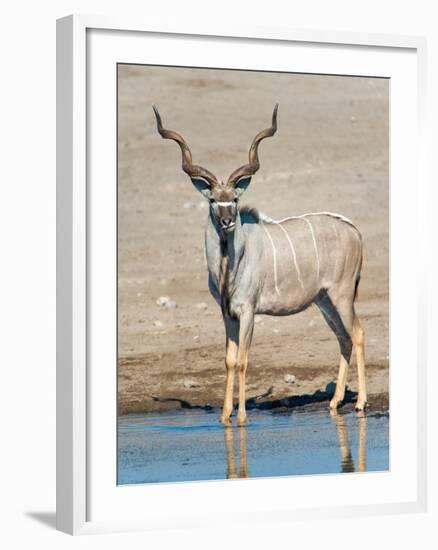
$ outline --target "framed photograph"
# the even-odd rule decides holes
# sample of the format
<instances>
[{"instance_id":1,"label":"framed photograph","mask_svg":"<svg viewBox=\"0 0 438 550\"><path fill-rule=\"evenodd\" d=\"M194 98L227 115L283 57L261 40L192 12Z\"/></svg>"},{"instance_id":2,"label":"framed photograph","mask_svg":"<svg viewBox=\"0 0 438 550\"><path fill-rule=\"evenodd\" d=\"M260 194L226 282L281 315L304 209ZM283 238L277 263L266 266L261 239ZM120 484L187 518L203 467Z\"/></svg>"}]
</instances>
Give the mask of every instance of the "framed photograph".
<instances>
[{"instance_id":1,"label":"framed photograph","mask_svg":"<svg viewBox=\"0 0 438 550\"><path fill-rule=\"evenodd\" d=\"M135 22L72 15L58 21L57 44L58 333L57 384L57 528L72 534L121 530L214 525L231 507L230 522L420 511L426 507L425 299L425 183L423 149L425 43L419 38L269 29L153 29Z\"/></svg>"}]
</instances>

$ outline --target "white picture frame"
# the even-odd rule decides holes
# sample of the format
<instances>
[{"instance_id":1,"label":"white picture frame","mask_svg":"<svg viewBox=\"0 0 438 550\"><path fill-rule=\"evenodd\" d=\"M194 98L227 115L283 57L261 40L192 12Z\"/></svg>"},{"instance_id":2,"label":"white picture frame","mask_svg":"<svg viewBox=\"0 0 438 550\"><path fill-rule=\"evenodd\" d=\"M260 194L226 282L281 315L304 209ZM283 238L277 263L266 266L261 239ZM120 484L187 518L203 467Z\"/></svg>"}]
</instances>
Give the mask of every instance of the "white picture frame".
<instances>
[{"instance_id":1,"label":"white picture frame","mask_svg":"<svg viewBox=\"0 0 438 550\"><path fill-rule=\"evenodd\" d=\"M105 164L107 172L93 173L99 161L90 128L93 94L106 90L111 95L102 102L102 109L111 105L115 92L106 80L115 59L124 62L142 62L138 50L147 51L147 45L138 47L142 40L158 40L161 48L153 48L155 64L205 65L205 61L184 53L184 43L190 49L190 41L202 41L204 54L224 56L224 66L229 67L231 56L236 59L236 68L278 69L281 59L274 68L268 57L257 58L249 68L235 53L250 47L269 48L271 53L293 45L302 50L303 62L294 67L295 72L316 72L314 67L306 68L307 53L316 48L329 50L326 73L330 74L330 56L359 67L357 74L386 76L384 63L394 64L394 74L406 79L403 98L394 96L391 123L392 147L399 152L391 166L391 177L410 178L416 201L406 201L403 194L404 183L400 183L400 192L391 198L392 255L398 255L397 231L402 234L403 213L410 207L418 221L410 244L420 243L414 251L420 261L426 257L426 222L420 215L426 211L426 188L423 134L425 111L425 42L423 38L265 28L183 28L164 26L156 30L141 22L90 16L69 16L57 22L57 396L57 526L59 530L74 534L192 525L210 525L216 522L214 509L210 517L197 508L193 498L179 515L177 505L189 489L205 499L213 495L219 506L227 499L247 501L244 513L234 519L251 521L387 513L426 510L426 329L425 324L426 284L425 261L411 262L398 282L391 280L391 292L400 296L405 277L417 280L417 293L405 306L412 320L403 319L396 303L391 303L391 319L399 338L391 340L391 365L414 360L416 368L409 383L414 389L409 398L415 405L415 414L400 421L415 444L410 457L396 423L391 428L394 447L399 443L405 466L401 464L398 478L396 464L388 475L371 474L361 480L356 476L336 480L341 498L330 506L327 498L301 499L301 505L279 498L276 505L266 509L254 504L256 494L280 492L289 481L284 479L158 485L112 491L115 487L107 487L115 460L115 448L111 447L111 431L116 429L112 413L104 415L116 403L110 380L101 379L102 417L95 409L98 365L107 358L96 355L99 338L106 338L114 329L93 317L103 303L95 291L94 275L90 269L96 249L93 239L100 237L96 227L115 227L114 205L90 185L91 180L110 181L115 157ZM332 477L293 480L295 494L314 493L319 484L325 493L331 490ZM395 374L391 381L391 415L403 414L404 381ZM381 494L346 501L342 493L349 494L354 486L364 493L374 480ZM396 124L403 126L402 111L412 127L411 135L399 137ZM149 512L130 516L129 503L138 508L149 502ZM114 135L109 132L101 150L109 152ZM111 252L98 258L105 266L112 265ZM111 292L112 278L102 286L101 292ZM93 120L92 133L98 127L103 111ZM402 153L413 145L413 152L407 160ZM416 336L409 344L403 335L411 335L414 329ZM138 501L128 489L142 491ZM94 442L98 437L102 455L98 455ZM102 64L97 58L100 52L107 56ZM100 462L99 477L92 461ZM164 504L171 500L176 502L174 509ZM175 50L185 57L175 61ZM128 34L135 45L123 40ZM223 51L219 55L217 45L220 40ZM109 206L95 211L98 204ZM109 451L108 464L102 459ZM340 74L355 74L347 69ZM378 64L386 55L389 60ZM406 481L399 486L404 474Z\"/></svg>"}]
</instances>

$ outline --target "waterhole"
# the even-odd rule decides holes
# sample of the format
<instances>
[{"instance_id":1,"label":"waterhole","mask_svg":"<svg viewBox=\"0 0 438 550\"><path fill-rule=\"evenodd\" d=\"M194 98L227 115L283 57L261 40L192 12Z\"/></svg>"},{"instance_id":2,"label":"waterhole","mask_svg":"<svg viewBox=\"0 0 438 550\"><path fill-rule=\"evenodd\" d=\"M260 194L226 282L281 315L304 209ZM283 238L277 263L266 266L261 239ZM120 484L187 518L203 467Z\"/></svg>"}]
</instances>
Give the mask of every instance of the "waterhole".
<instances>
[{"instance_id":1,"label":"waterhole","mask_svg":"<svg viewBox=\"0 0 438 550\"><path fill-rule=\"evenodd\" d=\"M215 410L207 412L190 410L173 412L120 416L118 423L118 485L134 484L283 476L378 471L389 470L389 413L370 412L366 413L331 413L326 410L306 410L289 412L249 411L247 427L232 426L224 428L218 421L219 411Z\"/></svg>"}]
</instances>

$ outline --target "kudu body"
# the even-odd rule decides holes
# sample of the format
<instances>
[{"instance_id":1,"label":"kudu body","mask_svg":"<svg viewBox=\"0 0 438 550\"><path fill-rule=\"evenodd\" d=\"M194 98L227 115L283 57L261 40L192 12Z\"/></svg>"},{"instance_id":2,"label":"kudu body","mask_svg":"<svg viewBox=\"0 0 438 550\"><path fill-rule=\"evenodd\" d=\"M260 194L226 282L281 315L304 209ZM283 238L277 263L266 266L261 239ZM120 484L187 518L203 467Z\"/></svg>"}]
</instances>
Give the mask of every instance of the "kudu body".
<instances>
[{"instance_id":1,"label":"kudu body","mask_svg":"<svg viewBox=\"0 0 438 550\"><path fill-rule=\"evenodd\" d=\"M181 147L183 158L182 168L191 178L194 185L209 201L210 207L205 236L205 242L210 291L221 308L225 326L226 340L226 381L224 402L221 419L224 424L229 423L233 407L234 371L239 370L239 402L237 420L240 425L246 422L245 399L245 378L248 362L248 353L252 339L255 314L281 316L294 314L304 310L313 303L317 305L339 341L341 354L337 386L329 407L336 408L344 399L347 371L354 345L356 351L359 385L359 391L356 409L364 409L366 402L365 367L364 358L364 334L355 312L354 305L362 262L362 237L351 221L339 215L328 213L314 213L274 221L255 210L245 207L239 208L239 198L251 181L251 176L259 169L258 146L261 140L274 134L277 128L277 105L273 114L271 127L258 133L250 148L249 163L235 170L225 184L219 182L208 170L192 164L191 153L183 138L175 132L163 128L158 110L154 107L158 131L162 137L175 140Z\"/></svg>"}]
</instances>

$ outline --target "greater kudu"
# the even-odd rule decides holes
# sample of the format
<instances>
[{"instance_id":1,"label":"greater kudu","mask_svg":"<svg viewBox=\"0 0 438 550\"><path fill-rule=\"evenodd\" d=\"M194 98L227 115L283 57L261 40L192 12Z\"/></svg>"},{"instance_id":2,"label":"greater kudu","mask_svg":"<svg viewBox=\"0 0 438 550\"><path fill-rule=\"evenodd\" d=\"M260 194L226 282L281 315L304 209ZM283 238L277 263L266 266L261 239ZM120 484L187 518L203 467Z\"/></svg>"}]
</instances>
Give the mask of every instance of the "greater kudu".
<instances>
[{"instance_id":1,"label":"greater kudu","mask_svg":"<svg viewBox=\"0 0 438 550\"><path fill-rule=\"evenodd\" d=\"M277 104L273 112L271 126L256 135L249 150L249 162L233 172L226 183L221 182L209 171L192 163L192 154L183 137L175 132L164 128L158 110L154 107L158 131L163 138L175 140L182 150L182 168L190 177L195 187L209 201L209 213L205 236L206 255L209 275L209 289L222 310L226 336L226 381L224 402L221 419L224 424L229 423L233 407L234 370L237 365L239 373L239 401L237 421L240 426L246 422L245 399L245 377L248 361L248 353L252 338L255 314L283 316L297 313L316 303L339 342L341 354L338 378L335 393L329 405L335 409L344 400L347 371L354 344L357 360L359 387L356 409L363 410L366 404L366 393L364 347L364 334L355 311L354 305L362 263L362 237L353 223L343 216L326 212L306 214L275 221L253 209L245 207L239 208L239 199L251 182L251 178L259 168L258 147L261 140L274 135L277 129Z\"/></svg>"}]
</instances>

